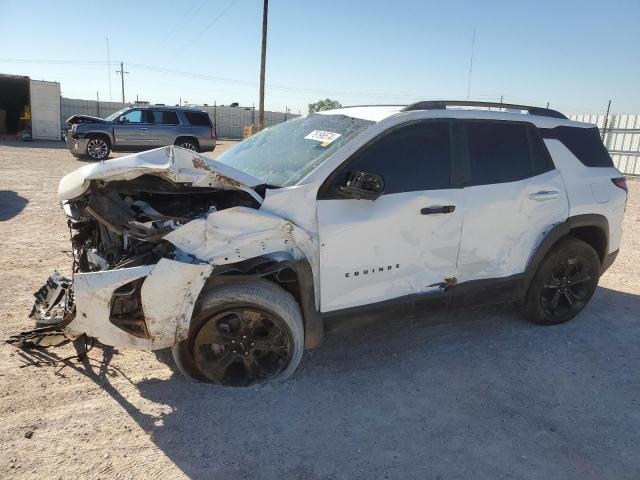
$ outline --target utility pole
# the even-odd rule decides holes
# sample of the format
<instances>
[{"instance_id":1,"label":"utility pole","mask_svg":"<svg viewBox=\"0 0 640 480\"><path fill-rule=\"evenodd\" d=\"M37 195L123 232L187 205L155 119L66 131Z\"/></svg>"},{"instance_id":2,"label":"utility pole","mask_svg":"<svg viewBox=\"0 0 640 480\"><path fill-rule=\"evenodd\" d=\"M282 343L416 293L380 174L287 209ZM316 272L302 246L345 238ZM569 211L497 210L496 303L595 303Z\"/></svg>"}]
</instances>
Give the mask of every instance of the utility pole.
<instances>
[{"instance_id":1,"label":"utility pole","mask_svg":"<svg viewBox=\"0 0 640 480\"><path fill-rule=\"evenodd\" d=\"M268 0L264 0L263 13L262 38L261 58L260 79L259 106L259 130L264 129L264 95L265 75L266 53L267 31L268 5Z\"/></svg>"},{"instance_id":2,"label":"utility pole","mask_svg":"<svg viewBox=\"0 0 640 480\"><path fill-rule=\"evenodd\" d=\"M96 94L97 102L97 117L100 117L100 104L99 93L97 90Z\"/></svg>"},{"instance_id":3,"label":"utility pole","mask_svg":"<svg viewBox=\"0 0 640 480\"><path fill-rule=\"evenodd\" d=\"M107 55L108 73L109 93L109 101L112 101L112 86L111 82L110 65L110 59L109 40L107 36L106 40L107 48Z\"/></svg>"},{"instance_id":4,"label":"utility pole","mask_svg":"<svg viewBox=\"0 0 640 480\"><path fill-rule=\"evenodd\" d=\"M602 141L604 142L608 125L608 120L610 111L611 103L611 99L610 101L609 99L607 108L604 119L602 133Z\"/></svg>"},{"instance_id":5,"label":"utility pole","mask_svg":"<svg viewBox=\"0 0 640 480\"><path fill-rule=\"evenodd\" d=\"M120 62L120 70L115 72L120 74L121 76L122 99L122 103L125 103L125 98L124 79L124 74L127 74L131 72L125 71L124 72L123 62Z\"/></svg>"},{"instance_id":6,"label":"utility pole","mask_svg":"<svg viewBox=\"0 0 640 480\"><path fill-rule=\"evenodd\" d=\"M214 131L217 138L217 102L218 101L214 100L214 117L213 121L214 127Z\"/></svg>"}]
</instances>

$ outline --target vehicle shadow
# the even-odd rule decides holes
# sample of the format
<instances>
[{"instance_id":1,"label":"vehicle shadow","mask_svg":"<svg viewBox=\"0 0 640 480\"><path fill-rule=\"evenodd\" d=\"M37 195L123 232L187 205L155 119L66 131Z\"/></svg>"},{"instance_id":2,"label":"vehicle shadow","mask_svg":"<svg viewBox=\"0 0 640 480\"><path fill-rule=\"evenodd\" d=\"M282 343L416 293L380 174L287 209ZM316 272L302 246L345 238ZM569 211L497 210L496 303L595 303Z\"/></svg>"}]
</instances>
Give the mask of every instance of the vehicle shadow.
<instances>
[{"instance_id":1,"label":"vehicle shadow","mask_svg":"<svg viewBox=\"0 0 640 480\"><path fill-rule=\"evenodd\" d=\"M640 360L640 327L636 313L640 311L640 296L600 287L588 308L575 321L549 328L528 323L510 306L480 308L409 318L331 322L322 348L306 353L298 372L287 383L235 389L195 383L176 374L169 380L149 379L136 384L141 397L169 406L168 413L157 416L141 412L109 380L113 349L103 348L103 362L95 368L89 361L68 364L99 384L150 436L156 446L190 478L380 478L435 477L455 471L462 477L498 478L508 470L511 477L532 478L524 472L562 472L562 477L605 478L607 465L634 466L616 456L621 446L637 444L638 429L633 426L634 369L634 359ZM583 449L590 451L589 466L594 475L583 476ZM165 350L157 357L170 362Z\"/></svg>"},{"instance_id":2,"label":"vehicle shadow","mask_svg":"<svg viewBox=\"0 0 640 480\"><path fill-rule=\"evenodd\" d=\"M17 215L25 208L29 201L24 197L20 196L17 192L9 190L0 190L0 221L5 221L10 219Z\"/></svg>"}]
</instances>

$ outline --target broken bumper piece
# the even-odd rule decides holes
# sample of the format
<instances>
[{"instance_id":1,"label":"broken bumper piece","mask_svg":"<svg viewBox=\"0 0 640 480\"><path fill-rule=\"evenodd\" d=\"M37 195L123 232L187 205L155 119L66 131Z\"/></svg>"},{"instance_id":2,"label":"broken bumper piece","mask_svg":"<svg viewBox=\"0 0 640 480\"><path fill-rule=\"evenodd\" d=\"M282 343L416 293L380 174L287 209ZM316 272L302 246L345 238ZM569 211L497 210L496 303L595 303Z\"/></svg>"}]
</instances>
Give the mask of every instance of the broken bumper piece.
<instances>
[{"instance_id":1,"label":"broken bumper piece","mask_svg":"<svg viewBox=\"0 0 640 480\"><path fill-rule=\"evenodd\" d=\"M75 316L62 330L70 340L83 334L95 338L102 344L147 350L154 350L172 346L187 336L191 316L197 297L212 269L209 264L189 264L161 258L158 264L87 273L75 273L73 289L75 301Z\"/></svg>"},{"instance_id":2,"label":"broken bumper piece","mask_svg":"<svg viewBox=\"0 0 640 480\"><path fill-rule=\"evenodd\" d=\"M34 295L36 300L29 316L36 321L36 326L41 327L61 324L67 316L71 314L73 310L73 297L72 280L68 279L56 271L49 277L47 281Z\"/></svg>"},{"instance_id":3,"label":"broken bumper piece","mask_svg":"<svg viewBox=\"0 0 640 480\"><path fill-rule=\"evenodd\" d=\"M72 322L75 314L73 287L73 282L56 271L39 290L34 293L35 300L30 317L36 321L36 329L25 331L8 338L7 342L22 348L31 347L39 347L60 346L75 338L65 333L65 327Z\"/></svg>"}]
</instances>

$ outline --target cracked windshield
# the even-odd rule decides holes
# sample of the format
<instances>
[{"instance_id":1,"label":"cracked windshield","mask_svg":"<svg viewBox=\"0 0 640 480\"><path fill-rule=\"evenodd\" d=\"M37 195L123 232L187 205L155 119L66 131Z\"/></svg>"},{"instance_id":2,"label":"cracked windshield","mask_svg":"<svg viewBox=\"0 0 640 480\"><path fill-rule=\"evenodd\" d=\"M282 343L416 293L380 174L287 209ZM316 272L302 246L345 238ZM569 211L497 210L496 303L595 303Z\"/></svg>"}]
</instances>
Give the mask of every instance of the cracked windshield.
<instances>
[{"instance_id":1,"label":"cracked windshield","mask_svg":"<svg viewBox=\"0 0 640 480\"><path fill-rule=\"evenodd\" d=\"M217 159L221 162L263 180L266 184L278 186L290 186L297 183L333 153L375 122L354 118L343 115L314 114L301 117L271 127L237 145Z\"/></svg>"}]
</instances>

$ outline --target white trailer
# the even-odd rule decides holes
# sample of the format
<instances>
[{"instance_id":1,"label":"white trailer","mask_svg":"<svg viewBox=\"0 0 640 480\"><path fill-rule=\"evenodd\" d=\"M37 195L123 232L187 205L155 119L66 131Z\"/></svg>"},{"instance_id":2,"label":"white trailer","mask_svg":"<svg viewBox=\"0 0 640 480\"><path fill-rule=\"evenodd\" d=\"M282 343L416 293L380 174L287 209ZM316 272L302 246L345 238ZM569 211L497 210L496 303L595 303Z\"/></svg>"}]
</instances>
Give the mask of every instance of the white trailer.
<instances>
[{"instance_id":1,"label":"white trailer","mask_svg":"<svg viewBox=\"0 0 640 480\"><path fill-rule=\"evenodd\" d=\"M33 80L26 76L6 75L0 74L0 135L29 137L35 140L61 140L60 109L60 83L41 80Z\"/></svg>"},{"instance_id":2,"label":"white trailer","mask_svg":"<svg viewBox=\"0 0 640 480\"><path fill-rule=\"evenodd\" d=\"M60 84L56 82L30 79L30 97L32 138L38 140L61 140L60 112Z\"/></svg>"}]
</instances>

